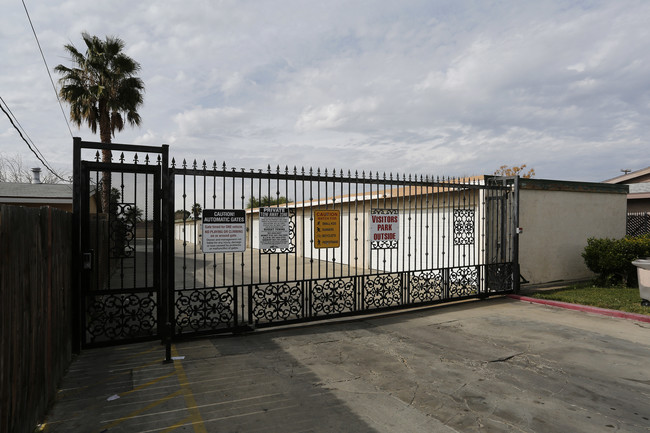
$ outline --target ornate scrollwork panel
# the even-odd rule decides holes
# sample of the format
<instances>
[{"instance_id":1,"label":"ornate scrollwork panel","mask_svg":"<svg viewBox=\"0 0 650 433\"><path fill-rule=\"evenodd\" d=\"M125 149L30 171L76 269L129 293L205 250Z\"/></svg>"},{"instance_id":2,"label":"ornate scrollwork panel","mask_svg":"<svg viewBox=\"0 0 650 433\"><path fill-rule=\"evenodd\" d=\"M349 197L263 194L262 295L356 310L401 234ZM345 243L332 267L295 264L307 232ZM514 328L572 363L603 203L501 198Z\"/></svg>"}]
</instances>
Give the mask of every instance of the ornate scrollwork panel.
<instances>
[{"instance_id":1,"label":"ornate scrollwork panel","mask_svg":"<svg viewBox=\"0 0 650 433\"><path fill-rule=\"evenodd\" d=\"M312 311L314 316L338 314L355 310L355 298L354 294L355 286L352 278L341 278L339 279L331 279L314 281L311 294Z\"/></svg>"},{"instance_id":2,"label":"ornate scrollwork panel","mask_svg":"<svg viewBox=\"0 0 650 433\"><path fill-rule=\"evenodd\" d=\"M513 270L512 263L502 263L500 264L493 264L487 265L487 279L488 291L493 292L499 292L513 290Z\"/></svg>"},{"instance_id":3,"label":"ornate scrollwork panel","mask_svg":"<svg viewBox=\"0 0 650 433\"><path fill-rule=\"evenodd\" d=\"M96 295L87 297L86 320L86 332L91 342L98 341L129 339L154 335L157 330L157 306L156 293L102 295Z\"/></svg>"},{"instance_id":4,"label":"ornate scrollwork panel","mask_svg":"<svg viewBox=\"0 0 650 433\"><path fill-rule=\"evenodd\" d=\"M378 274L365 277L364 282L364 308L379 308L399 305L401 302L402 280L400 274Z\"/></svg>"},{"instance_id":5,"label":"ornate scrollwork panel","mask_svg":"<svg viewBox=\"0 0 650 433\"><path fill-rule=\"evenodd\" d=\"M453 268L449 270L449 293L450 297L460 297L477 295L479 291L479 275L477 267L462 267L458 268Z\"/></svg>"},{"instance_id":6,"label":"ornate scrollwork panel","mask_svg":"<svg viewBox=\"0 0 650 433\"><path fill-rule=\"evenodd\" d=\"M440 270L426 270L428 271L412 272L410 275L410 294L412 302L424 302L442 299L444 295L444 283L443 272Z\"/></svg>"},{"instance_id":7,"label":"ornate scrollwork panel","mask_svg":"<svg viewBox=\"0 0 650 433\"><path fill-rule=\"evenodd\" d=\"M232 289L212 289L206 289L184 290L176 292L175 306L176 308L176 327L179 333L197 331L216 329L227 326L234 326L234 311L235 307Z\"/></svg>"},{"instance_id":8,"label":"ornate scrollwork panel","mask_svg":"<svg viewBox=\"0 0 650 433\"><path fill-rule=\"evenodd\" d=\"M473 245L475 241L475 211L471 209L455 209L453 212L453 237L454 245Z\"/></svg>"},{"instance_id":9,"label":"ornate scrollwork panel","mask_svg":"<svg viewBox=\"0 0 650 433\"><path fill-rule=\"evenodd\" d=\"M110 207L112 215L110 224L111 254L112 258L130 258L134 256L135 242L136 216L136 206L132 203L111 203Z\"/></svg>"},{"instance_id":10,"label":"ornate scrollwork panel","mask_svg":"<svg viewBox=\"0 0 650 433\"><path fill-rule=\"evenodd\" d=\"M253 318L257 321L264 320L270 322L283 321L303 317L303 295L300 282L285 283L258 284L253 287L252 296L252 312Z\"/></svg>"}]
</instances>

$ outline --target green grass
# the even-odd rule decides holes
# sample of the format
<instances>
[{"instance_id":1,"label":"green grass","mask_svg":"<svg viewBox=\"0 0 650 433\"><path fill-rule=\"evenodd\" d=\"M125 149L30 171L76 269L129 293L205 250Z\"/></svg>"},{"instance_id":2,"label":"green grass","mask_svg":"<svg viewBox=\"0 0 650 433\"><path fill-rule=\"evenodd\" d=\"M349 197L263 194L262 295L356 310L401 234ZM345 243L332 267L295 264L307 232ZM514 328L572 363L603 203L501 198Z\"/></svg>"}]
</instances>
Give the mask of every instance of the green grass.
<instances>
[{"instance_id":1,"label":"green grass","mask_svg":"<svg viewBox=\"0 0 650 433\"><path fill-rule=\"evenodd\" d=\"M650 315L650 307L645 307L641 306L641 300L638 288L611 287L607 288L594 286L590 283L585 283L552 290L543 290L535 293L530 297L542 299L559 301L576 304L586 305L627 312L641 314Z\"/></svg>"}]
</instances>

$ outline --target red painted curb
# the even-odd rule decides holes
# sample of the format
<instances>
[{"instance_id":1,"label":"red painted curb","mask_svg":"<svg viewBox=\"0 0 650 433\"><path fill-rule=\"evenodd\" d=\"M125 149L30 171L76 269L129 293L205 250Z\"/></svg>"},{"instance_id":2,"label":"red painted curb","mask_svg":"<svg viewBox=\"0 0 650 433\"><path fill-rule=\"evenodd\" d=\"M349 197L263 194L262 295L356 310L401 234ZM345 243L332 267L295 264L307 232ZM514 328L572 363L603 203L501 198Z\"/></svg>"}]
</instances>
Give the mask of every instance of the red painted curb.
<instances>
[{"instance_id":1,"label":"red painted curb","mask_svg":"<svg viewBox=\"0 0 650 433\"><path fill-rule=\"evenodd\" d=\"M548 300L534 298L512 294L507 296L509 298L527 302L540 304L579 311L626 319L650 323L650 316L646 315L618 311L589 306L568 303L564 302Z\"/></svg>"}]
</instances>

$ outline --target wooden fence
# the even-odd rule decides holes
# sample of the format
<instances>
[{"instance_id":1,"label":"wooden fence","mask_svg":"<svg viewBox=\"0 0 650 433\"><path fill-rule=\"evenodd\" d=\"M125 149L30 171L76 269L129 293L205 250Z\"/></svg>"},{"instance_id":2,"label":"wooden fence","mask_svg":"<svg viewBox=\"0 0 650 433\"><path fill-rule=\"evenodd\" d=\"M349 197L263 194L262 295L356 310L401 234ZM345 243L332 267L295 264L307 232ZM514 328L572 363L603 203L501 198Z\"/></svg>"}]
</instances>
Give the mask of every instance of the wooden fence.
<instances>
[{"instance_id":1,"label":"wooden fence","mask_svg":"<svg viewBox=\"0 0 650 433\"><path fill-rule=\"evenodd\" d=\"M49 403L53 400L58 385L71 361L71 246L72 214L53 208L30 208L1 205L0 210L0 427L0 432L31 433L45 414Z\"/></svg>"}]
</instances>

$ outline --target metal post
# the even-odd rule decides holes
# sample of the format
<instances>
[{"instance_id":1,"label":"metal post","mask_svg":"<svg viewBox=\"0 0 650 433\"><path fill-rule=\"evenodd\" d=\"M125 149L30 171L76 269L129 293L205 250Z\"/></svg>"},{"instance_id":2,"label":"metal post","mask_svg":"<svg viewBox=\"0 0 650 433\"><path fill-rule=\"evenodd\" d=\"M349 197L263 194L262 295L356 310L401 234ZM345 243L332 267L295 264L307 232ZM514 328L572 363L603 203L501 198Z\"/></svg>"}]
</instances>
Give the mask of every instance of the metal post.
<instances>
[{"instance_id":1,"label":"metal post","mask_svg":"<svg viewBox=\"0 0 650 433\"><path fill-rule=\"evenodd\" d=\"M512 259L513 263L513 289L515 293L519 293L520 289L520 276L519 253L519 182L520 178L517 175L514 179L513 204L513 255Z\"/></svg>"},{"instance_id":2,"label":"metal post","mask_svg":"<svg viewBox=\"0 0 650 433\"><path fill-rule=\"evenodd\" d=\"M167 322L165 326L165 339L164 337L165 343L165 358L162 364L168 364L173 362L171 355L171 345L173 328L171 323Z\"/></svg>"},{"instance_id":3,"label":"metal post","mask_svg":"<svg viewBox=\"0 0 650 433\"><path fill-rule=\"evenodd\" d=\"M81 138L73 137L73 196L72 235L72 261L71 265L72 295L71 326L72 334L71 343L73 352L78 354L81 350L81 323L80 298L81 294L80 279L81 266L80 265L81 256L80 237L79 229L80 225L80 197L81 189L80 180Z\"/></svg>"}]
</instances>

